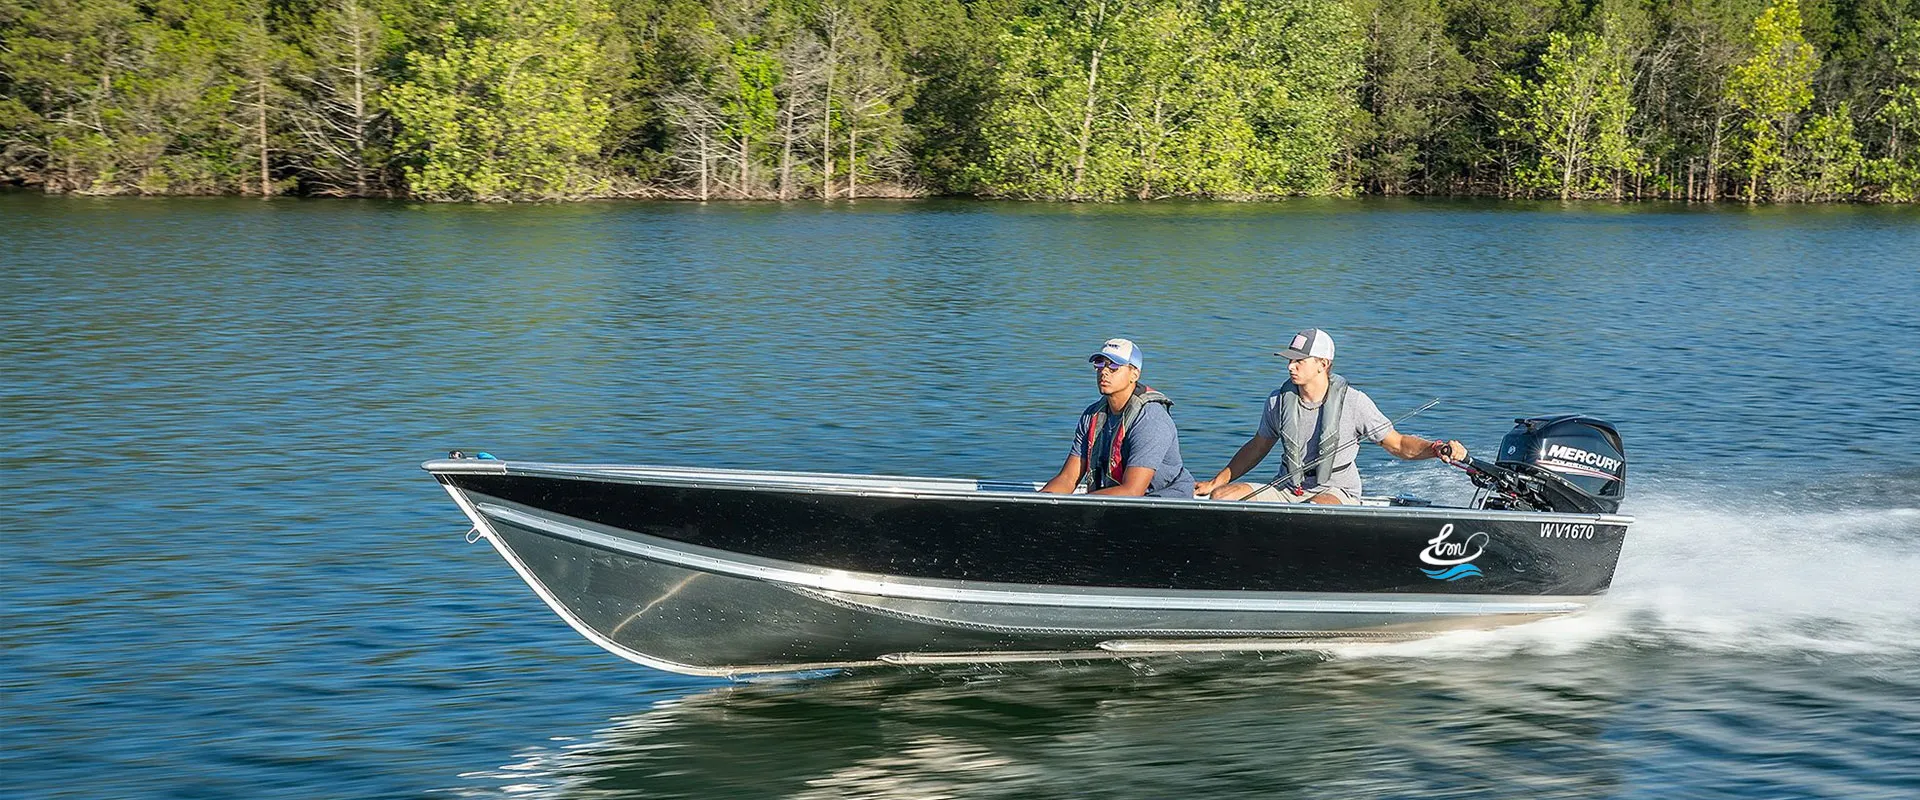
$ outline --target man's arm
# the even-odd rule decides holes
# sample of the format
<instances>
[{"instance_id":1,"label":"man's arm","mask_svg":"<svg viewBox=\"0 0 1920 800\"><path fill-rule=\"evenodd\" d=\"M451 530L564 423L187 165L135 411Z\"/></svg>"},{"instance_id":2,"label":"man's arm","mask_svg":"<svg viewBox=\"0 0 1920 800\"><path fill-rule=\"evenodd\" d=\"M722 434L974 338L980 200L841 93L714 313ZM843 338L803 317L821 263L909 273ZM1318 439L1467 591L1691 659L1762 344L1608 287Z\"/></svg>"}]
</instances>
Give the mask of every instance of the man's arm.
<instances>
[{"instance_id":1,"label":"man's arm","mask_svg":"<svg viewBox=\"0 0 1920 800\"><path fill-rule=\"evenodd\" d=\"M1195 491L1196 495L1209 495L1215 490L1226 485L1254 468L1266 457L1277 442L1278 438L1268 438L1256 435L1247 441L1230 460L1228 465L1213 478L1196 484Z\"/></svg>"},{"instance_id":2,"label":"man's arm","mask_svg":"<svg viewBox=\"0 0 1920 800\"><path fill-rule=\"evenodd\" d=\"M1442 456L1435 447L1437 442L1395 431L1384 436L1380 441L1381 446L1396 457L1406 460L1418 460ZM1449 460L1455 461L1467 459L1467 448L1458 441L1450 440L1444 443L1448 451Z\"/></svg>"},{"instance_id":3,"label":"man's arm","mask_svg":"<svg viewBox=\"0 0 1920 800\"><path fill-rule=\"evenodd\" d=\"M1127 467L1122 474L1122 482L1118 485L1090 492L1091 494L1125 496L1145 496L1157 470L1145 467ZM1039 491L1045 493L1070 494L1077 488L1084 465L1083 459L1078 456L1069 456L1059 473L1047 482Z\"/></svg>"},{"instance_id":4,"label":"man's arm","mask_svg":"<svg viewBox=\"0 0 1920 800\"><path fill-rule=\"evenodd\" d=\"M1157 471L1155 468L1130 466L1123 471L1121 484L1090 492L1090 494L1118 496L1145 496L1149 489L1152 480Z\"/></svg>"},{"instance_id":5,"label":"man's arm","mask_svg":"<svg viewBox=\"0 0 1920 800\"><path fill-rule=\"evenodd\" d=\"M1077 486L1081 475L1084 469L1084 459L1077 455L1069 455L1058 474L1048 481L1039 491L1043 493L1050 493L1071 494Z\"/></svg>"}]
</instances>

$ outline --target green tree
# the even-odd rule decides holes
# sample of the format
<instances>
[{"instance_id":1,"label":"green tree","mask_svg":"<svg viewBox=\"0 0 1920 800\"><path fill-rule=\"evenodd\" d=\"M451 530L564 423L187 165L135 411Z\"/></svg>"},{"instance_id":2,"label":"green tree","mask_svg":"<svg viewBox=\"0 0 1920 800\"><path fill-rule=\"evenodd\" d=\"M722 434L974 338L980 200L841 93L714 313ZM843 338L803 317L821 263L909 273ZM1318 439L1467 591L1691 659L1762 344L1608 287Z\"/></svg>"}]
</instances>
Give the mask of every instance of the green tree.
<instances>
[{"instance_id":1,"label":"green tree","mask_svg":"<svg viewBox=\"0 0 1920 800\"><path fill-rule=\"evenodd\" d=\"M132 3L119 0L0 0L0 90L0 166L10 175L36 179L56 191L84 190L109 183L122 166L115 140L129 135L117 113L117 86L124 86L124 77L144 61L144 17Z\"/></svg>"},{"instance_id":2,"label":"green tree","mask_svg":"<svg viewBox=\"0 0 1920 800\"><path fill-rule=\"evenodd\" d=\"M1094 0L1068 13L1050 10L1014 18L998 43L997 102L988 110L982 128L987 150L974 168L977 185L990 194L1020 197L1072 198L1087 190L1086 164L1096 126L1105 127L1103 111L1111 106L1100 101L1100 62L1106 53L1109 0Z\"/></svg>"},{"instance_id":3,"label":"green tree","mask_svg":"<svg viewBox=\"0 0 1920 800\"><path fill-rule=\"evenodd\" d=\"M382 192L391 179L389 164L392 134L390 120L381 103L388 83L382 66L389 60L390 32L381 13L381 0L329 0L293 35L305 57L290 84L297 94L288 114L297 144L291 158L302 176L305 190L313 194L362 197Z\"/></svg>"},{"instance_id":4,"label":"green tree","mask_svg":"<svg viewBox=\"0 0 1920 800\"><path fill-rule=\"evenodd\" d=\"M228 122L238 130L237 137L243 144L239 155L246 165L235 173L248 176L241 180L242 192L269 198L284 189L274 179L277 152L284 158L285 148L279 122L286 113L290 96L283 77L296 52L269 27L269 8L266 0L231 0L224 13L228 28L225 47L220 48L227 70L239 80Z\"/></svg>"},{"instance_id":5,"label":"green tree","mask_svg":"<svg viewBox=\"0 0 1920 800\"><path fill-rule=\"evenodd\" d=\"M1572 37L1556 32L1551 34L1537 82L1525 83L1508 76L1508 89L1518 97L1525 115L1513 120L1512 132L1535 150L1534 161L1518 170L1517 178L1524 187L1556 193L1561 199L1608 194L1619 198L1622 177L1640 172L1642 153L1633 145L1628 126L1634 112L1630 96L1627 55L1620 43L1585 31Z\"/></svg>"},{"instance_id":6,"label":"green tree","mask_svg":"<svg viewBox=\"0 0 1920 800\"><path fill-rule=\"evenodd\" d=\"M104 194L230 192L244 188L249 163L246 132L239 113L247 80L235 69L251 50L242 37L249 31L244 10L221 0L163 0L139 6L108 0L44 0L11 10L0 65L17 93L6 106L17 127L8 132L8 157L39 165L37 177L49 190Z\"/></svg>"},{"instance_id":7,"label":"green tree","mask_svg":"<svg viewBox=\"0 0 1920 800\"><path fill-rule=\"evenodd\" d=\"M1226 40L1239 68L1260 79L1251 84L1260 93L1248 114L1254 152L1261 154L1264 171L1254 186L1259 194L1334 194L1346 189L1334 162L1345 143L1344 129L1355 113L1355 93L1363 71L1363 40L1348 4L1330 0L1259 0L1222 6L1228 23Z\"/></svg>"},{"instance_id":8,"label":"green tree","mask_svg":"<svg viewBox=\"0 0 1920 800\"><path fill-rule=\"evenodd\" d=\"M1855 136L1853 120L1849 105L1843 102L1833 112L1814 116L1798 129L1788 150L1787 167L1784 173L1784 199L1807 201L1830 201L1848 198L1856 193L1860 174L1865 165L1861 144Z\"/></svg>"},{"instance_id":9,"label":"green tree","mask_svg":"<svg viewBox=\"0 0 1920 800\"><path fill-rule=\"evenodd\" d=\"M1359 94L1360 112L1353 127L1351 179L1366 188L1387 195L1421 191L1430 187L1429 166L1432 154L1453 126L1463 121L1462 94L1472 68L1445 32L1444 8L1440 0L1408 0L1404 2L1358 0L1354 3L1367 39L1366 67Z\"/></svg>"},{"instance_id":10,"label":"green tree","mask_svg":"<svg viewBox=\"0 0 1920 800\"><path fill-rule=\"evenodd\" d=\"M1434 131L1435 137L1423 159L1432 182L1446 192L1502 194L1515 194L1514 173L1534 160L1532 147L1501 131L1510 129L1509 119L1522 115L1507 78L1533 75L1552 32L1580 30L1585 21L1581 5L1559 0L1442 0L1445 27L1454 45L1471 68L1455 110L1461 117L1447 128Z\"/></svg>"},{"instance_id":11,"label":"green tree","mask_svg":"<svg viewBox=\"0 0 1920 800\"><path fill-rule=\"evenodd\" d=\"M1879 91L1883 104L1873 118L1882 124L1886 132L1882 156L1868 163L1867 170L1870 180L1877 185L1876 197L1897 202L1914 202L1920 198L1920 142L1913 141L1920 133L1920 19L1908 21L1893 41L1890 54L1892 65L1891 85Z\"/></svg>"},{"instance_id":12,"label":"green tree","mask_svg":"<svg viewBox=\"0 0 1920 800\"><path fill-rule=\"evenodd\" d=\"M768 146L775 127L779 105L776 93L781 77L780 64L772 54L760 49L758 37L749 36L733 43L723 60L721 110L726 123L721 133L732 142L736 157L736 195L740 197L760 196L762 192L757 167L760 153Z\"/></svg>"},{"instance_id":13,"label":"green tree","mask_svg":"<svg viewBox=\"0 0 1920 800\"><path fill-rule=\"evenodd\" d=\"M1757 18L1751 41L1753 55L1734 69L1728 89L1732 104L1744 115L1745 151L1744 167L1748 177L1746 201L1755 202L1760 182L1782 166L1787 143L1791 140L1798 116L1813 101L1812 80L1820 62L1804 37L1798 0L1778 0Z\"/></svg>"},{"instance_id":14,"label":"green tree","mask_svg":"<svg viewBox=\"0 0 1920 800\"><path fill-rule=\"evenodd\" d=\"M1352 115L1352 93L1360 72L1359 38L1344 5L1320 0L1258 0L1207 4L1185 0L1090 1L1066 13L1039 13L1017 17L1002 40L999 84L984 124L986 152L972 168L984 192L1004 196L1090 200L1169 196L1246 197L1332 193L1342 187L1333 163L1342 143L1341 127Z\"/></svg>"},{"instance_id":15,"label":"green tree","mask_svg":"<svg viewBox=\"0 0 1920 800\"><path fill-rule=\"evenodd\" d=\"M1125 66L1124 81L1115 96L1116 153L1108 157L1124 164L1128 191L1140 199L1195 193L1232 181L1230 166L1224 175L1217 156L1237 151L1231 140L1248 135L1245 123L1221 112L1221 105L1233 99L1225 74L1233 70L1221 62L1218 44L1203 17L1180 5L1172 4L1145 10L1120 33L1118 47L1124 53L1111 63ZM1118 80L1123 70L1115 68L1108 73Z\"/></svg>"},{"instance_id":16,"label":"green tree","mask_svg":"<svg viewBox=\"0 0 1920 800\"><path fill-rule=\"evenodd\" d=\"M997 43L1018 0L884 0L883 35L896 36L902 53L901 68L915 80L915 101L901 111L915 177L935 192L972 193L977 173L968 167L986 159L985 120L997 92Z\"/></svg>"},{"instance_id":17,"label":"green tree","mask_svg":"<svg viewBox=\"0 0 1920 800\"><path fill-rule=\"evenodd\" d=\"M400 127L395 147L406 160L405 174L413 195L426 199L510 200L567 197L594 193L605 185L592 164L612 110L600 79L608 70L600 60L607 17L592 0L473 0L442 5L445 22L427 40L429 47L406 54L407 76L388 91L385 102Z\"/></svg>"}]
</instances>

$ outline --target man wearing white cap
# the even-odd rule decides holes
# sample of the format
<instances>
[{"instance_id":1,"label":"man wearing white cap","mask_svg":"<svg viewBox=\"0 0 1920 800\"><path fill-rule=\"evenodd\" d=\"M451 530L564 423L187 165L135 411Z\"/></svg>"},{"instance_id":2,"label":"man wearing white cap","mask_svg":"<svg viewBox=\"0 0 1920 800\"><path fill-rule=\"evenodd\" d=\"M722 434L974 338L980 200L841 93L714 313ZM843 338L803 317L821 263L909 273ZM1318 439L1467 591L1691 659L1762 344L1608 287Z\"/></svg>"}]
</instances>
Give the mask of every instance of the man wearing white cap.
<instances>
[{"instance_id":1,"label":"man wearing white cap","mask_svg":"<svg viewBox=\"0 0 1920 800\"><path fill-rule=\"evenodd\" d=\"M1090 494L1193 498L1194 478L1183 465L1178 444L1178 433L1168 410L1173 402L1163 394L1139 383L1143 360L1139 347L1129 339L1107 339L1100 351L1090 356L1101 398L1082 412L1073 446L1059 473L1042 487L1041 492L1068 494L1084 484Z\"/></svg>"},{"instance_id":2,"label":"man wearing white cap","mask_svg":"<svg viewBox=\"0 0 1920 800\"><path fill-rule=\"evenodd\" d=\"M1297 333L1287 349L1275 353L1288 359L1289 382L1270 394L1256 434L1242 446L1219 475L1196 486L1196 491L1218 500L1252 500L1346 504L1357 503L1363 487L1354 460L1362 441L1374 441L1398 458L1413 460L1446 455L1455 460L1467 458L1466 448L1457 441L1439 443L1397 432L1368 396L1331 371L1335 349L1330 335L1317 328ZM1263 487L1232 481L1256 467L1277 443L1282 445L1283 471L1273 484Z\"/></svg>"}]
</instances>

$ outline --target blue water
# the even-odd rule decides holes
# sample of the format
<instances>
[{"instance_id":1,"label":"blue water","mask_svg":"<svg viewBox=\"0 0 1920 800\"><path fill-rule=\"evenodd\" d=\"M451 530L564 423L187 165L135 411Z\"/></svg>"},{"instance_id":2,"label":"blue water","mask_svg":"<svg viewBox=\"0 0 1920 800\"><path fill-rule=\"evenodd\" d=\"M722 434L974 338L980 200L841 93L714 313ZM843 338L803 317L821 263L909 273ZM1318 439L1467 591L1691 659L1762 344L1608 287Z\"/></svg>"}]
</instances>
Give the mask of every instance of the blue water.
<instances>
[{"instance_id":1,"label":"blue water","mask_svg":"<svg viewBox=\"0 0 1920 800\"><path fill-rule=\"evenodd\" d=\"M0 421L9 526L0 541L0 775L11 797L1201 797L1915 797L1920 788L1920 210L1361 201L1073 206L930 202L844 205L602 204L457 208L373 202L54 198L0 193ZM876 672L792 682L734 684L649 671L597 650L556 619L488 548L463 543L466 522L417 463L454 447L516 458L1042 479L1056 469L1092 387L1083 359L1107 336L1130 336L1146 351L1146 381L1174 396L1187 464L1203 475L1222 466L1285 371L1267 352L1308 325L1336 336L1339 370L1394 416L1437 396L1442 402L1401 429L1490 449L1516 415L1582 410L1617 422L1628 442L1632 531L1613 593L1593 614L1509 631L1319 656ZM1468 485L1435 463L1400 464L1375 448L1360 460L1370 490L1464 500Z\"/></svg>"}]
</instances>

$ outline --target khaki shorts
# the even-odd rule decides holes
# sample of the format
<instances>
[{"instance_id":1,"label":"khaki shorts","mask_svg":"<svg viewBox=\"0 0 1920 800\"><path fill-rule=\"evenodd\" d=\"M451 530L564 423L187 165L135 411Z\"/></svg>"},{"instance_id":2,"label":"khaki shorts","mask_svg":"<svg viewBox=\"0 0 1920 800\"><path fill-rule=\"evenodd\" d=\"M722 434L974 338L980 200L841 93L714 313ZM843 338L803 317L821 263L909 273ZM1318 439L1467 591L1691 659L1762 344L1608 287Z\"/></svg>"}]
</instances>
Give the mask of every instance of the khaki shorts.
<instances>
[{"instance_id":1,"label":"khaki shorts","mask_svg":"<svg viewBox=\"0 0 1920 800\"><path fill-rule=\"evenodd\" d=\"M1341 504L1358 504L1358 498L1342 488L1334 486L1322 486L1304 490L1304 493L1296 494L1290 489L1283 489L1273 486L1268 486L1243 499L1250 501L1258 501L1292 503L1306 503L1321 495L1330 495L1338 499Z\"/></svg>"}]
</instances>

